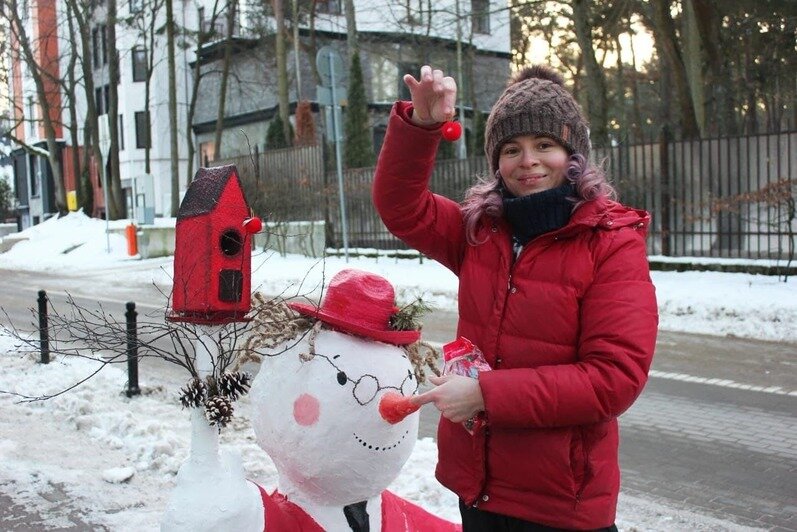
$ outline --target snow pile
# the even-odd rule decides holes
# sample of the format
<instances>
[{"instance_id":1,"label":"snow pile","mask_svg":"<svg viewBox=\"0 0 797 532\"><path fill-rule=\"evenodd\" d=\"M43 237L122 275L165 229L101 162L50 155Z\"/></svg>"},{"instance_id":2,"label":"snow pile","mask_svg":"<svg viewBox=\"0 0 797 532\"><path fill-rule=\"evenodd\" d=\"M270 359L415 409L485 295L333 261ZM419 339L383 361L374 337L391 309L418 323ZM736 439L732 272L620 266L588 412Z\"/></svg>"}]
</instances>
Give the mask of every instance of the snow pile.
<instances>
[{"instance_id":1,"label":"snow pile","mask_svg":"<svg viewBox=\"0 0 797 532\"><path fill-rule=\"evenodd\" d=\"M11 236L13 238L25 238L2 255L1 267L11 268L45 270L57 270L70 267L83 267L89 264L93 267L115 264L128 259L125 238L118 234L109 234L110 253L106 253L106 222L95 218L91 218L79 211L70 213L62 217L56 216ZM110 221L111 227L120 228L128 224L127 220Z\"/></svg>"}]
</instances>

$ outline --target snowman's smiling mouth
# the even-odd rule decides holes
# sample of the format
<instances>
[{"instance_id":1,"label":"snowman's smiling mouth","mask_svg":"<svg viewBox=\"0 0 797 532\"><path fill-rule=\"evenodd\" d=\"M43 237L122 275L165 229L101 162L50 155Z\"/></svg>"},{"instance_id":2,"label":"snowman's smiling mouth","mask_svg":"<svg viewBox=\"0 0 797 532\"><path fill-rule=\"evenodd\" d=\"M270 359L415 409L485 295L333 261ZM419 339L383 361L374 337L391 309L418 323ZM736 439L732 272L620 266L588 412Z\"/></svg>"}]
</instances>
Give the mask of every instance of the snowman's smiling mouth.
<instances>
[{"instance_id":1,"label":"snowman's smiling mouth","mask_svg":"<svg viewBox=\"0 0 797 532\"><path fill-rule=\"evenodd\" d=\"M364 447L370 450L381 451L386 451L394 449L400 445L405 439L408 435L410 431L406 430L399 440L392 445L380 446L376 446L369 443L363 439L355 433L353 433L354 438Z\"/></svg>"}]
</instances>

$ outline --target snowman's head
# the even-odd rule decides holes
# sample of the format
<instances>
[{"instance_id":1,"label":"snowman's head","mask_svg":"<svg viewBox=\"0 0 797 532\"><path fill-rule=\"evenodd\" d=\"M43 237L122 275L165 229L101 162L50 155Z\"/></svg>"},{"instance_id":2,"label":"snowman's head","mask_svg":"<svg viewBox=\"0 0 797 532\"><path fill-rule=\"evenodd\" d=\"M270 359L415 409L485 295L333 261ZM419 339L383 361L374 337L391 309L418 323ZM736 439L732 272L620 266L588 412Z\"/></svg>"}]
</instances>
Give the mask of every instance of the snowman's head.
<instances>
[{"instance_id":1,"label":"snowman's head","mask_svg":"<svg viewBox=\"0 0 797 532\"><path fill-rule=\"evenodd\" d=\"M415 394L418 384L411 363L402 346L419 340L418 331L392 331L388 323L393 308L393 288L387 281L375 275L346 269L333 279L321 308L290 305L303 314L321 320L312 331L263 353L262 367L252 386L253 422L258 442L273 460L279 472L282 488L299 491L303 497L322 505L346 505L376 496L393 481L410 455L416 441L419 421L417 412L391 424L380 415L379 402L386 393Z\"/></svg>"}]
</instances>

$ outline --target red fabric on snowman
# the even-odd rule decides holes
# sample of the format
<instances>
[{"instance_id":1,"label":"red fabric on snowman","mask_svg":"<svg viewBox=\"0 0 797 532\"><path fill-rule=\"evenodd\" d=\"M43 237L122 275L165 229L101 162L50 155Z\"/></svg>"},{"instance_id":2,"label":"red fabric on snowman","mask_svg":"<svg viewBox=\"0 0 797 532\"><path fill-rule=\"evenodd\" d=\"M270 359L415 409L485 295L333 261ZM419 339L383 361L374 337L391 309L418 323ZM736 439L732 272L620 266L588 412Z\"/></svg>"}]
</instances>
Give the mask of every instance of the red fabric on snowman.
<instances>
[{"instance_id":1,"label":"red fabric on snowman","mask_svg":"<svg viewBox=\"0 0 797 532\"><path fill-rule=\"evenodd\" d=\"M461 525L446 521L431 514L422 508L386 490L381 493L382 511L382 530L392 532L461 532ZM323 532L321 526L301 508L287 499L284 495L276 491L269 495L262 487L258 486L261 494L265 515L265 532Z\"/></svg>"}]
</instances>

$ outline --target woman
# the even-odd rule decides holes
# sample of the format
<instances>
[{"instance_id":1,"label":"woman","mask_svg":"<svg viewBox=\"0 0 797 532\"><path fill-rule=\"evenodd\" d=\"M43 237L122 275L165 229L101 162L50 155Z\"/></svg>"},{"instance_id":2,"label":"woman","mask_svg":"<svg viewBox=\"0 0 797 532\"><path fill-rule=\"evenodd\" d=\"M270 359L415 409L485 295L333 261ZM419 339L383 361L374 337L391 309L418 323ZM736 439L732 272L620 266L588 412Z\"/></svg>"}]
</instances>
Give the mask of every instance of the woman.
<instances>
[{"instance_id":1,"label":"woman","mask_svg":"<svg viewBox=\"0 0 797 532\"><path fill-rule=\"evenodd\" d=\"M644 241L650 216L610 200L613 192L600 170L590 164L589 130L581 110L556 73L545 67L527 68L514 77L491 111L485 130L485 150L493 177L472 187L462 205L429 192L428 185L443 122L452 118L456 92L455 80L425 65L418 80L405 75L413 102L398 102L393 110L375 176L373 200L386 226L406 243L450 268L459 278L459 333L480 348L492 369L475 380L453 375L431 380L437 387L415 398L417 404L433 402L442 414L438 431L439 460L435 476L459 496L464 530L613 530L619 485L617 416L631 406L646 382L657 334L657 308L647 263ZM486 425L471 435L461 423L477 414L486 419Z\"/></svg>"}]
</instances>

